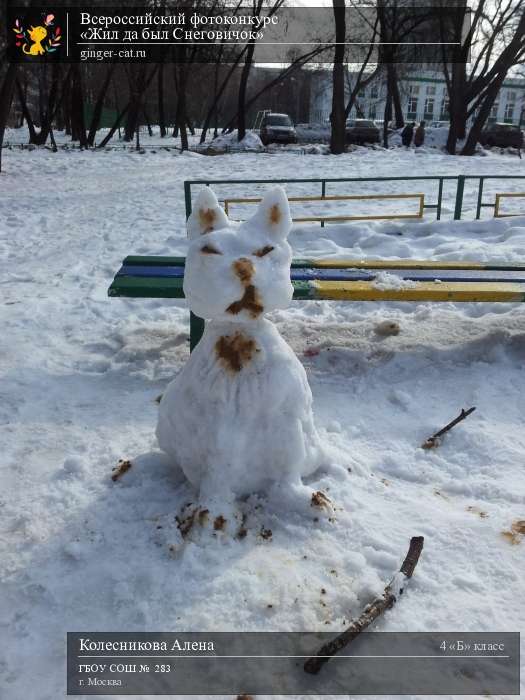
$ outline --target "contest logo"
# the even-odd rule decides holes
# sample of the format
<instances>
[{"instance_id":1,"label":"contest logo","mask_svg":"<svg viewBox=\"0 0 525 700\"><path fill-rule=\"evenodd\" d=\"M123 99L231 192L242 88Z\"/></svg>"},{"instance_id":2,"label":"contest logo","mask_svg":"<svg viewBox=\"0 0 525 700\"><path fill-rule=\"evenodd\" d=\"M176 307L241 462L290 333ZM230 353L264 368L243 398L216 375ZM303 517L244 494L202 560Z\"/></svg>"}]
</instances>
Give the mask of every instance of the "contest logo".
<instances>
[{"instance_id":1,"label":"contest logo","mask_svg":"<svg viewBox=\"0 0 525 700\"><path fill-rule=\"evenodd\" d=\"M42 24L25 29L18 18L15 19L13 30L15 33L15 45L25 54L32 57L45 55L47 53L52 53L57 51L61 44L62 38L61 27L54 24L55 15L43 13L42 16Z\"/></svg>"}]
</instances>

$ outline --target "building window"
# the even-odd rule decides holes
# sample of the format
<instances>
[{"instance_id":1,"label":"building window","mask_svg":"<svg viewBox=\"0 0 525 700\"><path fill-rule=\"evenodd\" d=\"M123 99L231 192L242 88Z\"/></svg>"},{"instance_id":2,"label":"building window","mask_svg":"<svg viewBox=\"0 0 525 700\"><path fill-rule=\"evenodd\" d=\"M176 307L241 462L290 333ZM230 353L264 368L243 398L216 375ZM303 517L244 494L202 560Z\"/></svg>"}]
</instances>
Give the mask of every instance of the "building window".
<instances>
[{"instance_id":1,"label":"building window","mask_svg":"<svg viewBox=\"0 0 525 700\"><path fill-rule=\"evenodd\" d=\"M430 86L430 85L426 87L426 95L435 95L436 93L436 87L434 86Z\"/></svg>"},{"instance_id":2,"label":"building window","mask_svg":"<svg viewBox=\"0 0 525 700\"><path fill-rule=\"evenodd\" d=\"M424 110L424 120L431 120L433 119L434 111L434 97L427 97L425 101Z\"/></svg>"},{"instance_id":3,"label":"building window","mask_svg":"<svg viewBox=\"0 0 525 700\"><path fill-rule=\"evenodd\" d=\"M377 84L373 84L370 89L370 98L373 99L377 99L379 95L379 89Z\"/></svg>"},{"instance_id":4,"label":"building window","mask_svg":"<svg viewBox=\"0 0 525 700\"><path fill-rule=\"evenodd\" d=\"M488 121L489 123L493 123L497 121L499 108L499 103L495 102L491 110L491 112Z\"/></svg>"},{"instance_id":5,"label":"building window","mask_svg":"<svg viewBox=\"0 0 525 700\"><path fill-rule=\"evenodd\" d=\"M376 106L374 105L370 105L369 107L368 114L368 118L374 120L376 117Z\"/></svg>"},{"instance_id":6,"label":"building window","mask_svg":"<svg viewBox=\"0 0 525 700\"><path fill-rule=\"evenodd\" d=\"M410 97L408 102L407 115L407 120L415 120L417 116L417 111L418 101L417 97Z\"/></svg>"},{"instance_id":7,"label":"building window","mask_svg":"<svg viewBox=\"0 0 525 700\"><path fill-rule=\"evenodd\" d=\"M515 105L513 102L508 102L505 107L504 120L507 123L512 123L513 121Z\"/></svg>"},{"instance_id":8,"label":"building window","mask_svg":"<svg viewBox=\"0 0 525 700\"><path fill-rule=\"evenodd\" d=\"M419 93L419 85L410 85L409 87L409 91L410 95L418 95Z\"/></svg>"},{"instance_id":9,"label":"building window","mask_svg":"<svg viewBox=\"0 0 525 700\"><path fill-rule=\"evenodd\" d=\"M444 95L443 100L441 105L440 120L445 121L450 119L450 101L448 97Z\"/></svg>"}]
</instances>

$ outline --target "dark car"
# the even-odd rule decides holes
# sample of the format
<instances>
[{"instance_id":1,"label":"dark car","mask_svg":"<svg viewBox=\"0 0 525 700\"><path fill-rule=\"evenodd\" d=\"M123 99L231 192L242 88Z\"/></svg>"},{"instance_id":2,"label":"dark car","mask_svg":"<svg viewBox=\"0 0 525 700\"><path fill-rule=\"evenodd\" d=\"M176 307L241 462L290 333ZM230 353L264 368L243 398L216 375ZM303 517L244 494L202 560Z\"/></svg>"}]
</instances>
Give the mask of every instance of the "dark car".
<instances>
[{"instance_id":1,"label":"dark car","mask_svg":"<svg viewBox=\"0 0 525 700\"><path fill-rule=\"evenodd\" d=\"M481 133L480 142L483 146L514 147L520 149L523 147L523 134L519 126L511 124L498 123L494 123L485 128Z\"/></svg>"},{"instance_id":2,"label":"dark car","mask_svg":"<svg viewBox=\"0 0 525 700\"><path fill-rule=\"evenodd\" d=\"M287 114L272 113L264 115L260 130L260 137L263 144L267 145L272 142L277 143L297 143L297 134L290 118Z\"/></svg>"},{"instance_id":3,"label":"dark car","mask_svg":"<svg viewBox=\"0 0 525 700\"><path fill-rule=\"evenodd\" d=\"M379 143L380 141L380 133L379 129L373 120L361 119L353 119L346 122L346 142L350 144Z\"/></svg>"}]
</instances>

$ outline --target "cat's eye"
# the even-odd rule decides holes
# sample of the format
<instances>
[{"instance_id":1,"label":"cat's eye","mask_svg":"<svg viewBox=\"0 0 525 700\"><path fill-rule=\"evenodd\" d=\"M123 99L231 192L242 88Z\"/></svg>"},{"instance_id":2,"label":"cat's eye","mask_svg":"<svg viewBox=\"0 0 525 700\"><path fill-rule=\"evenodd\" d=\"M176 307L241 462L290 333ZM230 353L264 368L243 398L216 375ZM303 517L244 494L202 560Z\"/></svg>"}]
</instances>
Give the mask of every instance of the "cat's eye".
<instances>
[{"instance_id":1,"label":"cat's eye","mask_svg":"<svg viewBox=\"0 0 525 700\"><path fill-rule=\"evenodd\" d=\"M222 253L218 250L212 246L208 244L207 244L201 248L201 252L205 254L212 254L221 255Z\"/></svg>"},{"instance_id":2,"label":"cat's eye","mask_svg":"<svg viewBox=\"0 0 525 700\"><path fill-rule=\"evenodd\" d=\"M257 256L258 257L263 257L265 256L274 250L274 246L268 245L255 251L254 251L253 255Z\"/></svg>"}]
</instances>

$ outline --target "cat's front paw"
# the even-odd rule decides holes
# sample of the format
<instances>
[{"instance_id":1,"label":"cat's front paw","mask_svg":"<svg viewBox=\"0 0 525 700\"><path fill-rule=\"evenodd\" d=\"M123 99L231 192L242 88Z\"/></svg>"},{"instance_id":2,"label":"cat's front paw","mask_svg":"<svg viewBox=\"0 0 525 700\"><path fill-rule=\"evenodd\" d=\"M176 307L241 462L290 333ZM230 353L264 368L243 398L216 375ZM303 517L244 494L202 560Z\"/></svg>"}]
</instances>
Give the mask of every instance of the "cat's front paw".
<instances>
[{"instance_id":1,"label":"cat's front paw","mask_svg":"<svg viewBox=\"0 0 525 700\"><path fill-rule=\"evenodd\" d=\"M275 513L283 516L292 513L298 514L305 517L312 517L316 518L325 517L329 518L333 515L334 507L331 499L323 492L312 488L304 484L300 480L291 482L276 482L269 491L268 496L268 503L270 507Z\"/></svg>"}]
</instances>

